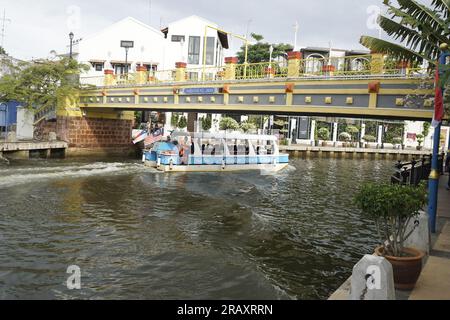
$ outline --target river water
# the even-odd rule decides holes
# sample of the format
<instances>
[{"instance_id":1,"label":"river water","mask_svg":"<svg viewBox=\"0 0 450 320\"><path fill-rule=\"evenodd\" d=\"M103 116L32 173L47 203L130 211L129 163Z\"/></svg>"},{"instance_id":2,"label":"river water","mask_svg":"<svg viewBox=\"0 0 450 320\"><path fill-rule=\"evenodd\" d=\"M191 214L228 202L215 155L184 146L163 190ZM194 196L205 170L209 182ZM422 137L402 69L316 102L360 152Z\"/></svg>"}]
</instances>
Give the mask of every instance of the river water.
<instances>
[{"instance_id":1,"label":"river water","mask_svg":"<svg viewBox=\"0 0 450 320\"><path fill-rule=\"evenodd\" d=\"M221 173L163 174L155 172L134 161L50 160L15 162L10 166L0 166L0 299L326 299L351 273L352 266L365 254L371 252L376 243L375 230L371 222L362 219L352 203L352 196L363 181L378 180L388 181L393 167L392 160L292 159L290 168L271 176L257 173ZM67 269L71 264L81 268L81 290L67 290Z\"/></svg>"}]
</instances>

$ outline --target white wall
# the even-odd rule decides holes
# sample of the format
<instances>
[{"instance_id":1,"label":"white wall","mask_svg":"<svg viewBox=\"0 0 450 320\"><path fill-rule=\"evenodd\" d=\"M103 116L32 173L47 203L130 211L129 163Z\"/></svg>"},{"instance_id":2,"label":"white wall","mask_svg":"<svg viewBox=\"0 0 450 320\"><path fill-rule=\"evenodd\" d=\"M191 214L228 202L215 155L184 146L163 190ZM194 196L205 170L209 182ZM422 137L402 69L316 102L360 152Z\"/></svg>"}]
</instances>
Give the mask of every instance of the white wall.
<instances>
[{"instance_id":1,"label":"white wall","mask_svg":"<svg viewBox=\"0 0 450 320\"><path fill-rule=\"evenodd\" d=\"M199 68L203 66L203 55L204 45L205 29L208 25L217 28L218 25L196 16L191 16L174 22L168 25L168 34L164 50L165 61L164 62L164 70L169 70L174 68L176 62L188 62L189 36L196 36L200 37L200 55L199 64L188 64L188 68ZM215 44L217 44L218 38L217 31L208 27L207 32L207 37L215 37ZM179 42L172 42L172 35L176 35L185 36L185 41L183 45ZM221 54L221 45L219 45L220 50L215 50L215 56L220 55L219 65L223 65L223 54Z\"/></svg>"},{"instance_id":2,"label":"white wall","mask_svg":"<svg viewBox=\"0 0 450 320\"><path fill-rule=\"evenodd\" d=\"M125 40L134 41L134 48L129 50L128 61L133 63L152 62L159 65L159 69L164 62L163 47L165 42L162 32L144 24L133 18L128 17L95 34L82 39L79 44L75 47L76 57L78 61L91 65L88 61L92 60L125 61L125 49L120 47L120 41ZM97 71L92 67L88 74L83 76L102 76L105 72Z\"/></svg>"}]
</instances>

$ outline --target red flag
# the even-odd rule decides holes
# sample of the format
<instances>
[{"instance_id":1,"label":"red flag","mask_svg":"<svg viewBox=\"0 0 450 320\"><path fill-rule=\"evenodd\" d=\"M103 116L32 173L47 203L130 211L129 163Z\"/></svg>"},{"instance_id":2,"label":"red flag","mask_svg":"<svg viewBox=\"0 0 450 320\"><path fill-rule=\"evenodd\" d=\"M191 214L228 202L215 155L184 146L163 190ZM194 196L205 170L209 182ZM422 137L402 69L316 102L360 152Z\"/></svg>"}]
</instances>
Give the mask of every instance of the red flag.
<instances>
[{"instance_id":1,"label":"red flag","mask_svg":"<svg viewBox=\"0 0 450 320\"><path fill-rule=\"evenodd\" d=\"M439 62L438 62L436 67L435 82L435 107L432 125L433 128L436 128L442 120L444 115L444 111L443 98L442 90L439 84Z\"/></svg>"}]
</instances>

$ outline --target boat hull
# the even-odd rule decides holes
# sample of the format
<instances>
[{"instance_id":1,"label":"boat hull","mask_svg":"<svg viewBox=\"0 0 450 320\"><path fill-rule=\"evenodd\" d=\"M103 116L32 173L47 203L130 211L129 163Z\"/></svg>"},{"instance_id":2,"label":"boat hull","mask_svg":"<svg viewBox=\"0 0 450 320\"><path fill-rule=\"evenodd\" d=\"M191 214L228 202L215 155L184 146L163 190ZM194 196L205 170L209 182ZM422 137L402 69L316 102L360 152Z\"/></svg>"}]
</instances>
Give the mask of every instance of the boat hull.
<instances>
[{"instance_id":1,"label":"boat hull","mask_svg":"<svg viewBox=\"0 0 450 320\"><path fill-rule=\"evenodd\" d=\"M156 167L157 170L168 173L175 172L224 172L247 171L253 171L257 170L265 172L277 172L284 169L288 166L288 163L281 163L279 164L246 164L238 165L240 164L226 165L161 165ZM151 162L145 162L146 166L154 167Z\"/></svg>"}]
</instances>

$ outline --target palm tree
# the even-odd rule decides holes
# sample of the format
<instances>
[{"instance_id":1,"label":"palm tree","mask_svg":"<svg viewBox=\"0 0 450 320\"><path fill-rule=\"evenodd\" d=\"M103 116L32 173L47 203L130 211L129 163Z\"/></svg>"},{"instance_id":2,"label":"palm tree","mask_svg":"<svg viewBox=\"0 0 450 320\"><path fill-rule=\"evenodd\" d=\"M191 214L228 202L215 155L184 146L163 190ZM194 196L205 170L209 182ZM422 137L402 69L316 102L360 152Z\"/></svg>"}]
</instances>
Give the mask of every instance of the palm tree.
<instances>
[{"instance_id":1,"label":"palm tree","mask_svg":"<svg viewBox=\"0 0 450 320\"><path fill-rule=\"evenodd\" d=\"M362 36L360 40L361 44L376 52L381 52L389 55L399 60L404 60L412 62L421 62L425 60L435 65L441 51L440 44L450 44L450 0L433 0L430 8L424 5L415 0L397 0L397 6L394 6L390 0L384 0L383 2L388 8L388 16L380 15L379 20L380 27L391 37L403 44L399 44L368 36Z\"/></svg>"}]
</instances>

